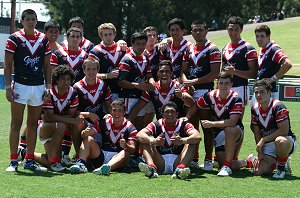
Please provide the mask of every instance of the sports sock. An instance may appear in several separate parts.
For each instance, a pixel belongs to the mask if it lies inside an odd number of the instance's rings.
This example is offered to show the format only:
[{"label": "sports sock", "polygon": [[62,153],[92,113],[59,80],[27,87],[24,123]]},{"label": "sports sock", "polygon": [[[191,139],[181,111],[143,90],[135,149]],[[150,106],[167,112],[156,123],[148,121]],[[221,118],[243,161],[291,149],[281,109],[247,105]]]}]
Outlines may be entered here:
[{"label": "sports sock", "polygon": [[288,157],[284,158],[282,158],[278,157],[277,160],[277,169],[284,171],[285,169],[285,165],[288,159]]},{"label": "sports sock", "polygon": [[223,165],[226,166],[230,167],[231,169],[232,166],[232,162],[229,162],[225,160]]},{"label": "sports sock", "polygon": [[20,146],[21,146],[26,149],[27,147],[26,135],[21,135],[20,142]]}]

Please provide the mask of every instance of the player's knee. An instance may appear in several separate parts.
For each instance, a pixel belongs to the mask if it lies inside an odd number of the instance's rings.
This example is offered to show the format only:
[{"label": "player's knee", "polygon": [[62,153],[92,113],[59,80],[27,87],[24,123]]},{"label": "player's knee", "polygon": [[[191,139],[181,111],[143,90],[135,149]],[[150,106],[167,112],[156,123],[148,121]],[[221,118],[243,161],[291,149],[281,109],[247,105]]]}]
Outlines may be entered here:
[{"label": "player's knee", "polygon": [[11,122],[11,131],[14,132],[18,132],[19,133],[21,128],[22,122],[15,121],[17,122]]},{"label": "player's knee", "polygon": [[278,147],[284,147],[287,143],[288,145],[288,140],[282,136],[278,136],[275,140],[275,145],[278,149]]},{"label": "player's knee", "polygon": [[237,127],[226,127],[224,130],[225,133],[225,137],[228,138],[235,138],[238,134],[239,136],[240,132]]}]

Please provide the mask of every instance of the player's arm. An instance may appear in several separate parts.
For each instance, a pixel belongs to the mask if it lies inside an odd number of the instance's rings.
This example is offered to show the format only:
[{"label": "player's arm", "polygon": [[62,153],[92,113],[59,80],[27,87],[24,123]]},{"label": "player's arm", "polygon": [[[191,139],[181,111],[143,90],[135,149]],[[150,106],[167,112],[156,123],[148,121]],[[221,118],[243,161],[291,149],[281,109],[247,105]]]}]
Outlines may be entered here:
[{"label": "player's arm", "polygon": [[289,127],[289,123],[288,119],[286,119],[282,121],[277,123],[277,125],[278,129],[274,131],[274,132],[269,135],[262,138],[264,141],[265,142],[269,142],[273,141],[279,136],[286,136],[288,135]]},{"label": "player's arm", "polygon": [[50,64],[51,53],[49,54],[48,54],[44,57],[43,68],[44,76],[45,80],[45,84],[46,88],[50,89],[48,88],[50,88],[51,76],[51,69],[52,71]]},{"label": "player's arm", "polygon": [[77,113],[77,108],[73,108],[68,111],[74,112],[75,113],[66,115],[63,116],[55,114],[53,109],[44,109],[45,114],[42,116],[43,120],[43,121],[48,122],[62,122],[66,124],[73,124],[77,125],[79,123],[83,121],[82,118],[78,117],[74,117]]},{"label": "player's arm", "polygon": [[143,129],[137,133],[136,138],[140,143],[144,144],[148,144],[153,143],[155,138],[151,137],[150,138],[151,132],[148,128],[145,128]]},{"label": "player's arm", "polygon": [[201,122],[203,127],[206,128],[218,128],[233,127],[237,125],[238,120],[239,120],[241,115],[239,114],[231,114],[229,119],[217,121],[202,120]]},{"label": "player's arm", "polygon": [[11,80],[12,68],[14,56],[14,54],[9,52],[5,52],[4,70],[5,83],[6,87],[6,97],[9,102],[12,102],[13,100],[13,92],[11,88]]},{"label": "player's arm", "polygon": [[194,79],[193,85],[198,84],[202,84],[214,81],[218,76],[220,71],[220,67],[221,63],[212,63],[214,64],[210,64],[210,72],[206,75],[200,78],[198,78]]},{"label": "player's arm", "polygon": [[292,62],[287,58],[286,58],[281,66],[279,71],[271,78],[272,82],[273,82],[282,77],[292,68]]},{"label": "player's arm", "polygon": [[82,115],[85,119],[89,118],[90,119],[94,122],[98,122],[100,119],[98,115],[94,113],[90,112],[80,112],[79,115]]},{"label": "player's arm", "polygon": [[196,144],[200,142],[201,141],[201,137],[199,131],[194,128],[190,130],[189,129],[187,133],[188,137],[182,138],[184,143],[187,144]]},{"label": "player's arm", "polygon": [[189,63],[187,61],[183,61],[182,64],[180,75],[181,79],[183,82],[183,83],[187,81],[188,80],[185,74],[188,70],[189,66]]},{"label": "player's arm", "polygon": [[254,135],[255,140],[256,144],[259,142],[262,136],[261,135],[259,127],[256,125],[252,124],[252,127],[251,128]]},{"label": "player's arm", "polygon": [[129,139],[126,143],[125,141],[124,148],[123,149],[131,154],[134,154],[135,152],[136,145],[136,141],[132,140]]},{"label": "player's arm", "polygon": [[250,61],[247,63],[248,65],[249,70],[247,70],[245,71],[236,69],[232,66],[228,66],[224,68],[224,71],[226,71],[231,74],[234,75],[247,79],[255,79],[257,76],[258,64],[257,60],[252,60],[254,61]]}]

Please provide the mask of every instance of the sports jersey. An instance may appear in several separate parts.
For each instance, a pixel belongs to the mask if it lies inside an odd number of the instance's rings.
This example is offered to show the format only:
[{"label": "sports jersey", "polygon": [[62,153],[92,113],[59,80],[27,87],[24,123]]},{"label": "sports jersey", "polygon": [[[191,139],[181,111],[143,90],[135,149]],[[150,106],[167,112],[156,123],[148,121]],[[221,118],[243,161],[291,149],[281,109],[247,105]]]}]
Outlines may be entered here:
[{"label": "sports jersey", "polygon": [[164,118],[161,118],[155,122],[151,122],[146,128],[150,131],[152,136],[155,138],[159,136],[161,136],[165,138],[165,142],[164,146],[156,146],[156,147],[158,151],[161,155],[170,154],[174,154],[179,155],[182,151],[184,144],[179,146],[177,146],[172,143],[170,139],[177,134],[181,137],[188,137],[188,133],[189,131],[194,129],[193,125],[187,122],[182,119],[181,118],[177,119],[176,124],[172,126],[165,125]]},{"label": "sports jersey", "polygon": [[[126,51],[122,51],[120,47],[117,43],[115,43],[111,46],[106,46],[102,41],[101,43],[94,47],[89,53],[89,57],[94,58],[98,60],[100,64],[100,69],[99,73],[108,73],[114,70],[118,70],[118,65],[122,57],[125,55]],[[117,84],[117,79],[108,79],[104,81],[106,81],[111,89],[112,93],[117,93],[121,90]]]},{"label": "sports jersey", "polygon": [[191,45],[191,43],[185,39],[183,38],[181,42],[180,41],[180,45],[176,46],[173,45],[173,41],[170,42],[167,46],[166,50],[160,53],[160,59],[163,60],[171,60],[173,69],[173,74],[172,79],[175,79],[180,77],[181,67],[182,65],[184,52],[186,51],[187,46]]},{"label": "sports jersey", "polygon": [[[266,48],[261,48],[259,53],[258,62],[259,66],[257,79],[270,78],[277,73],[280,69],[286,58],[288,58],[287,56],[277,44],[273,42],[269,42],[271,43],[267,44]],[[272,82],[272,92],[276,92],[277,91],[276,86],[276,82]]]},{"label": "sports jersey", "polygon": [[51,57],[50,64],[53,66],[57,66],[62,64],[66,64],[70,66],[73,69],[75,77],[75,82],[76,82],[82,79],[85,75],[84,76],[82,65],[84,61],[88,56],[88,55],[85,51],[80,48],[78,48],[78,51],[74,51],[68,50],[68,48],[67,47],[63,47],[58,49],[53,52]]},{"label": "sports jersey", "polygon": [[[201,97],[198,99],[197,103],[200,108],[209,108],[216,120],[221,121],[219,120],[223,120],[230,119],[230,115],[236,114],[241,115],[242,115],[242,100],[235,91],[231,90],[229,94],[225,100],[220,99],[220,94],[218,89],[216,89],[205,94]],[[221,131],[224,129],[222,128],[214,128],[215,136]],[[239,125],[241,129],[243,129],[243,125],[241,119],[241,117],[236,124]]]},{"label": "sports jersey", "polygon": [[290,122],[289,113],[288,109],[286,108],[284,104],[277,100],[270,97],[270,101],[266,110],[263,110],[259,103],[257,101],[255,104],[251,109],[251,123],[259,127],[262,138],[263,137],[270,135],[278,129],[277,123],[281,122],[285,120],[288,120],[289,126],[288,136],[294,136],[294,135],[291,130]]},{"label": "sports jersey", "polygon": [[[130,82],[134,82],[139,83],[146,82],[146,74],[151,72],[147,58],[143,55],[137,57],[133,49],[130,49],[130,50],[121,60],[119,64],[119,68],[120,72],[119,76],[119,80],[126,80]],[[142,91],[138,89],[121,89],[120,94],[119,92],[119,97],[126,98],[138,98],[142,95]]]},{"label": "sports jersey", "polygon": [[[167,90],[163,90],[160,85],[159,81],[155,83],[155,88],[154,92],[143,92],[141,99],[142,99],[147,102],[151,101],[153,103],[156,115],[156,119],[158,119],[162,118],[162,106],[167,103],[167,102],[172,101],[176,103],[178,108],[179,117],[181,117],[185,116],[184,107],[184,102],[180,99],[175,96],[175,88],[179,88],[179,82],[175,81],[177,80],[172,80],[168,89]],[[187,90],[183,88],[181,88],[181,93],[187,92]]]},{"label": "sports jersey", "polygon": [[136,141],[136,137],[137,131],[136,129],[131,122],[124,118],[122,125],[118,127],[113,124],[113,118],[111,117],[100,121],[100,130],[102,137],[102,144],[101,149],[105,151],[115,152],[119,152],[123,150],[119,143],[119,142],[123,135],[123,137],[126,141],[130,140],[131,141]]},{"label": "sports jersey", "polygon": [[97,78],[96,80],[96,84],[95,85],[91,85],[89,86],[86,81],[84,77],[83,79],[78,82],[74,84],[74,89],[77,91],[79,100],[79,106],[78,110],[81,112],[89,112],[94,113],[99,116],[101,120],[105,114],[103,105],[103,102],[110,99],[112,97],[110,88],[108,86],[104,81]]},{"label": "sports jersey", "polygon": [[149,50],[145,49],[143,54],[148,58],[149,63],[152,75],[152,76],[156,82],[158,80],[157,77],[157,67],[160,60],[159,61],[159,56],[160,54],[158,49],[158,45],[157,47],[156,45],[152,51],[147,51]]},{"label": "sports jersey", "polygon": [[51,99],[47,101],[45,101],[43,105],[43,109],[48,110],[46,109],[54,110],[54,113],[58,115],[66,115],[69,109],[72,108],[78,107],[79,104],[78,97],[76,90],[71,87],[69,89],[67,93],[62,96],[58,94],[58,90],[56,85],[50,89]]},{"label": "sports jersey", "polygon": [[[200,47],[194,44],[188,46],[184,54],[183,59],[184,62],[188,62],[189,67],[187,72],[186,75],[187,79],[191,80],[196,78],[200,78],[210,73],[210,65],[216,63],[221,63],[221,54],[219,50],[215,44],[208,40],[206,40],[205,45]],[[195,84],[194,87],[196,89],[213,89],[214,83],[212,80],[211,82],[200,84]]]},{"label": "sports jersey", "polygon": [[14,53],[14,60],[13,62],[15,71],[14,81],[21,84],[26,85],[44,85],[44,75],[43,71],[44,57],[49,54],[51,54],[49,43],[47,39],[46,35],[34,29],[34,35],[26,35],[24,29],[22,29],[14,33],[9,36],[6,43],[5,52]]},{"label": "sports jersey", "polygon": [[[94,43],[93,43],[87,39],[83,37],[82,38],[82,39],[79,45],[80,48],[84,50],[84,51],[88,53],[93,49],[94,45]],[[62,41],[60,45],[63,47],[64,47],[68,46],[68,42],[69,41],[66,40]]]},{"label": "sports jersey", "polygon": [[[248,63],[249,62],[254,61],[258,59],[256,49],[242,38],[237,44],[228,43],[223,49],[222,52],[222,68],[226,67],[228,64],[232,64],[235,69],[245,71],[249,70]],[[248,84],[248,79],[247,79],[234,75],[233,78],[233,87],[243,86],[247,86]]]}]

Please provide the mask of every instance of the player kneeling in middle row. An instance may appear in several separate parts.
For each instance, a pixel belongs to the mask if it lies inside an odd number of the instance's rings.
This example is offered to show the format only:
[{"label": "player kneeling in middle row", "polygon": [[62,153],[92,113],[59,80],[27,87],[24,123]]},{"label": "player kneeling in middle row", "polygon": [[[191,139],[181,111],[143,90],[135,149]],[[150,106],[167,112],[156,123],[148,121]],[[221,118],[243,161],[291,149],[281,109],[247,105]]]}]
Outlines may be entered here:
[{"label": "player kneeling in middle row", "polygon": [[130,155],[134,153],[135,149],[136,141],[135,137],[137,132],[133,124],[124,117],[126,110],[124,103],[118,99],[111,103],[110,110],[110,116],[106,116],[105,119],[100,121],[99,127],[100,133],[97,133],[94,128],[89,127],[85,130],[82,133],[83,142],[82,143],[79,154],[79,160],[70,169],[71,173],[82,173],[87,172],[86,164],[88,159],[90,159],[92,165],[95,169],[93,173],[101,175],[107,175],[112,170],[125,166],[128,162],[130,158]]},{"label": "player kneeling in middle row", "polygon": [[144,162],[139,163],[139,168],[144,174],[150,178],[154,178],[158,176],[157,172],[159,173],[168,174],[173,173],[172,178],[185,179],[190,174],[190,170],[188,167],[194,156],[196,145],[200,140],[200,134],[193,126],[193,125],[185,121],[181,118],[177,119],[178,113],[177,105],[173,102],[167,102],[162,108],[163,118],[151,123],[137,134],[137,138],[141,143],[143,151],[143,156],[147,164],[143,163]]}]

